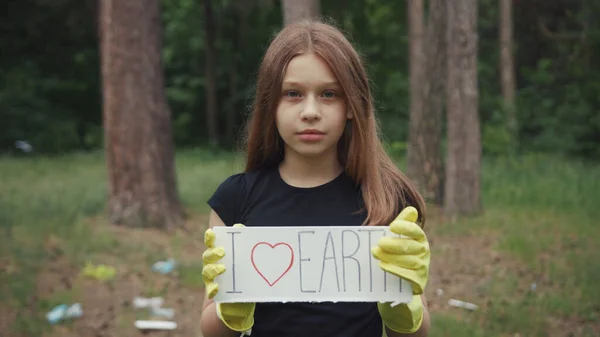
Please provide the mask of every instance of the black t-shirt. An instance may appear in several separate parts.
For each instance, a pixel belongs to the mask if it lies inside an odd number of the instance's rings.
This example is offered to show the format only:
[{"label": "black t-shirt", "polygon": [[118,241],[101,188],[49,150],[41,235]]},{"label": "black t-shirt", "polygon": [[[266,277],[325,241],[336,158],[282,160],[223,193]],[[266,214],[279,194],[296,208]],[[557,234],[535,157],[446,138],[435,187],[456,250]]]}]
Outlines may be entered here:
[{"label": "black t-shirt", "polygon": [[[312,188],[300,188],[289,185],[281,177],[277,167],[256,172],[234,174],[222,183],[208,202],[228,227],[238,222],[248,226],[346,226],[351,225],[360,226],[365,218],[364,212],[359,212],[363,205],[360,190],[348,176],[343,173],[328,183]],[[357,303],[343,302],[297,303],[257,303],[255,313],[255,323],[252,329],[252,337],[322,336],[333,337],[381,337],[383,329],[381,318],[377,309],[376,303],[361,302]]]}]

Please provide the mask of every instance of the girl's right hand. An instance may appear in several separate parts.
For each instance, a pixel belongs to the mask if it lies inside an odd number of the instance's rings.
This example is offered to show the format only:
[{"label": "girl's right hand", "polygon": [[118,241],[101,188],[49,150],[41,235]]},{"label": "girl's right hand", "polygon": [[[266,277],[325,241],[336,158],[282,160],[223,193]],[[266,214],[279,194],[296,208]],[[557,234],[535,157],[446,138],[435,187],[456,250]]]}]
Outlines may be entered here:
[{"label": "girl's right hand", "polygon": [[[223,247],[215,247],[214,244],[216,235],[213,230],[210,228],[205,231],[204,241],[207,248],[203,255],[203,269],[202,274],[206,292],[209,299],[213,299],[217,294],[219,289],[218,284],[214,281],[217,276],[222,274],[226,271],[224,264],[218,263],[225,255],[225,251]],[[217,303],[217,315],[227,327],[235,331],[244,332],[250,330],[254,323],[254,319],[255,303]],[[241,224],[235,224],[234,227],[245,227]]]},{"label": "girl's right hand", "polygon": [[225,272],[225,268],[224,264],[217,263],[226,255],[223,247],[215,247],[214,244],[216,237],[214,231],[209,227],[204,234],[204,242],[207,248],[203,255],[203,267],[202,274],[208,298],[211,299],[215,297],[218,291],[218,284],[214,282],[214,279]]}]

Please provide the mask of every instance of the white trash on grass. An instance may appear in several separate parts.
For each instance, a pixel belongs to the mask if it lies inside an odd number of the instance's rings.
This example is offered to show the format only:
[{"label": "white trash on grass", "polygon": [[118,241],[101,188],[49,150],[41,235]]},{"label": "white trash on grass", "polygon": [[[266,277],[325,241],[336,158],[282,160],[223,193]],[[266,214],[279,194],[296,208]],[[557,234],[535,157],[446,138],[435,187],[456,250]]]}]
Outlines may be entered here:
[{"label": "white trash on grass", "polygon": [[176,322],[168,321],[164,321],[142,320],[138,320],[134,322],[136,327],[137,328],[141,330],[173,330],[177,328],[177,324]]},{"label": "white trash on grass", "polygon": [[450,299],[448,302],[449,305],[455,307],[462,308],[473,311],[478,309],[478,306],[472,303],[462,301],[454,299]]}]

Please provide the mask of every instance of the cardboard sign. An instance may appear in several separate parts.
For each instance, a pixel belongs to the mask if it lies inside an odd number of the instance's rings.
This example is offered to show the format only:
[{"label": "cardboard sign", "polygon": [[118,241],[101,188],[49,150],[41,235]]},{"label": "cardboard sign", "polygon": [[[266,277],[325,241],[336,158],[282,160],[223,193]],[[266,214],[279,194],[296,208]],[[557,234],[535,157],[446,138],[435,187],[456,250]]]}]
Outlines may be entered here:
[{"label": "cardboard sign", "polygon": [[385,302],[408,303],[412,298],[412,291],[410,283],[394,275],[383,271],[378,265],[379,261],[372,257],[371,249],[383,235],[394,235],[385,227],[327,226],[329,227],[246,227],[242,228],[224,227],[213,227],[216,235],[215,246],[225,247],[226,255],[221,261],[225,266],[226,272],[215,279],[219,286],[219,291],[215,298],[216,302],[376,302]]}]

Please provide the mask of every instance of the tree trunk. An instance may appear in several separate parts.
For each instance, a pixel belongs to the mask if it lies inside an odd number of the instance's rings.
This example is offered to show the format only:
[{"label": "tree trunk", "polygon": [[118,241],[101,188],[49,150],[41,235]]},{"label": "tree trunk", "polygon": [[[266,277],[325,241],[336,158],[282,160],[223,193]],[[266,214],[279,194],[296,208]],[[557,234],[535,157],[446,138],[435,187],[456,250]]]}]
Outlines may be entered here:
[{"label": "tree trunk", "polygon": [[500,34],[500,47],[501,51],[500,60],[501,86],[505,104],[505,108],[507,113],[507,125],[513,144],[517,139],[517,124],[515,104],[515,97],[516,89],[514,69],[513,50],[513,23],[512,4],[513,0],[500,0],[500,16],[499,20]]},{"label": "tree trunk", "polygon": [[410,52],[410,75],[411,99],[409,137],[409,144],[407,154],[407,174],[420,188],[425,198],[429,201],[439,205],[443,204],[443,164],[441,148],[441,129],[443,109],[445,98],[443,78],[445,74],[446,50],[445,34],[446,30],[446,9],[443,0],[431,0],[429,7],[428,21],[425,30],[423,22],[423,7],[422,0],[415,1],[409,0]]},{"label": "tree trunk", "polygon": [[228,140],[233,142],[235,136],[236,124],[237,120],[236,115],[236,101],[232,99],[238,94],[238,79],[237,68],[234,60],[233,60],[229,67],[229,96],[231,99],[226,114],[226,136]]},{"label": "tree trunk", "polygon": [[427,199],[428,196],[426,184],[427,176],[423,171],[423,167],[428,158],[425,157],[425,149],[428,138],[423,129],[424,116],[423,113],[423,85],[425,74],[424,70],[425,56],[423,48],[424,18],[424,7],[423,0],[407,0],[407,14],[409,42],[409,83],[410,87],[409,126],[409,136],[407,154],[407,174],[417,185]]},{"label": "tree trunk", "polygon": [[165,97],[161,53],[162,42],[158,0],[102,0],[100,4],[100,39],[103,92],[103,105],[105,148],[108,176],[108,213],[111,223],[134,227],[146,226],[170,229],[180,225],[183,219],[182,210],[178,196],[175,174],[174,153],[171,126],[171,113]]},{"label": "tree trunk", "polygon": [[216,31],[212,6],[212,0],[205,0],[204,2],[206,43],[206,61],[205,65],[206,85],[206,102],[207,130],[208,140],[211,145],[218,145],[219,141],[218,133],[217,110],[217,103],[216,80],[214,71],[215,67],[215,31]]},{"label": "tree trunk", "polygon": [[478,213],[482,209],[480,192],[481,150],[481,135],[478,108],[478,87],[477,64],[478,43],[477,26],[477,0],[447,1],[448,18],[447,41],[447,117],[448,155],[446,164],[445,213],[452,220],[461,215],[470,215]]},{"label": "tree trunk", "polygon": [[237,108],[237,101],[236,97],[239,95],[238,82],[238,70],[237,65],[240,60],[240,55],[244,48],[243,41],[244,41],[243,34],[244,30],[246,27],[247,16],[246,11],[249,7],[244,0],[234,0],[231,5],[232,17],[238,24],[235,24],[231,43],[231,57],[229,67],[229,95],[230,99],[226,117],[226,126],[227,124],[226,135],[227,139],[234,143],[235,134],[237,119],[236,106]]},{"label": "tree trunk", "polygon": [[282,10],[284,25],[287,25],[296,21],[304,19],[312,19],[316,18],[321,15],[320,0],[282,0]]}]

